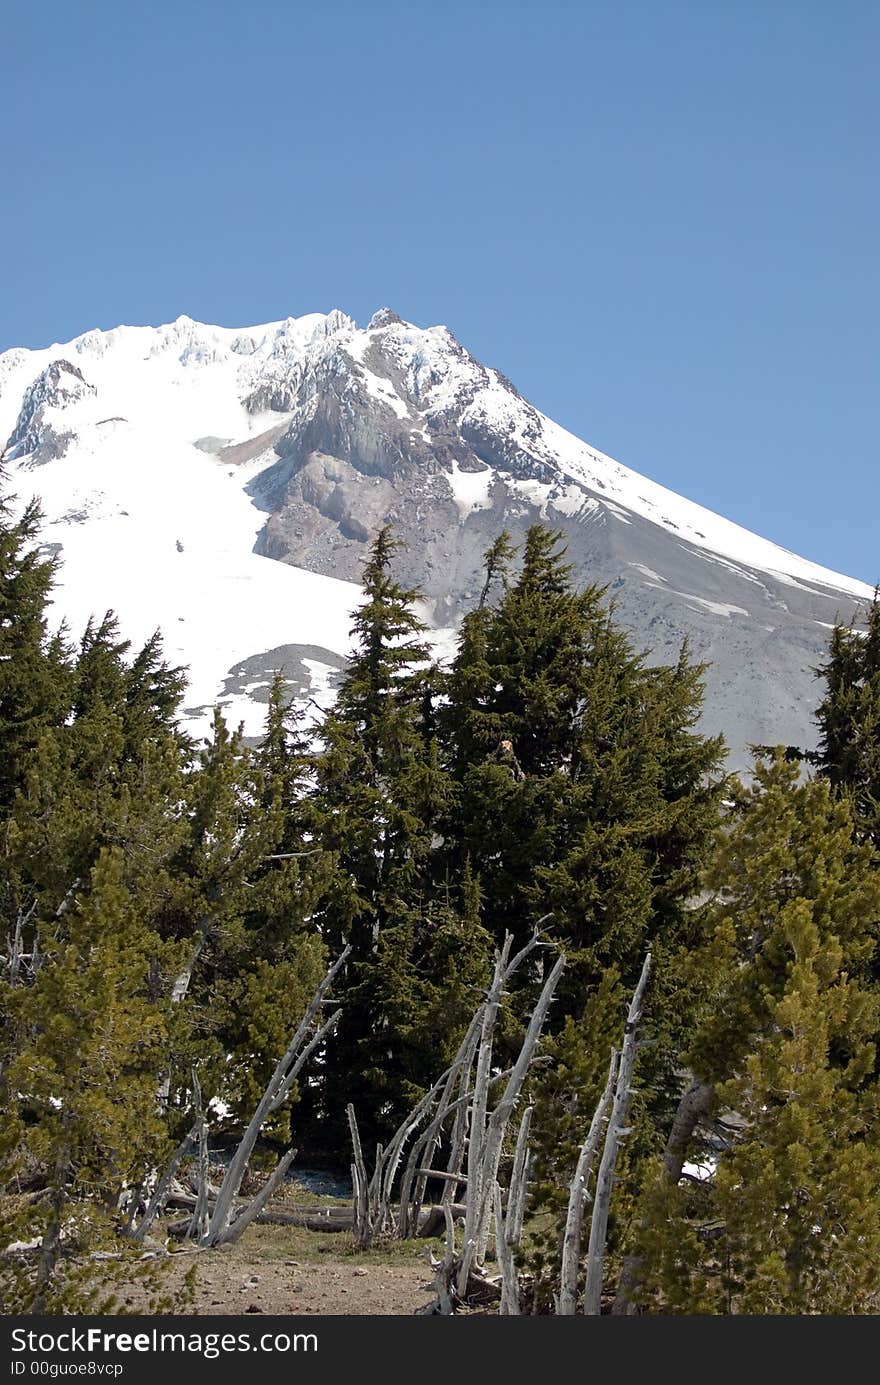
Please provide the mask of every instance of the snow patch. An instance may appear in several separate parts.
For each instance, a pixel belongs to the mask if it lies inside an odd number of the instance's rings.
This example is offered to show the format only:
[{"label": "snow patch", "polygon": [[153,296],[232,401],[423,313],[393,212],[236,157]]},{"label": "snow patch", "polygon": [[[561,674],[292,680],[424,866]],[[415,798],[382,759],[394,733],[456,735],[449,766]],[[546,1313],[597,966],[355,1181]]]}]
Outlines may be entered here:
[{"label": "snow patch", "polygon": [[628,565],[646,577],[653,580],[650,584],[662,583],[668,585],[666,578],[641,563],[631,562]]},{"label": "snow patch", "polygon": [[369,395],[377,401],[390,407],[399,419],[407,420],[410,416],[408,407],[400,398],[389,381],[362,367],[360,378],[363,382]]},{"label": "snow patch", "polygon": [[475,511],[489,508],[493,505],[490,493],[492,483],[495,478],[495,472],[490,468],[476,472],[469,472],[462,470],[458,462],[453,459],[451,473],[444,474],[452,492],[452,496],[460,515],[463,519]]},{"label": "snow patch", "polygon": [[[735,615],[749,616],[749,612],[740,606],[728,603],[718,602],[692,594],[679,592],[667,586],[662,587],[656,582],[646,581],[644,585],[664,592],[669,595],[678,597],[682,600],[692,602],[716,615],[729,617]],[[661,577],[659,581],[665,584],[666,580]]]}]

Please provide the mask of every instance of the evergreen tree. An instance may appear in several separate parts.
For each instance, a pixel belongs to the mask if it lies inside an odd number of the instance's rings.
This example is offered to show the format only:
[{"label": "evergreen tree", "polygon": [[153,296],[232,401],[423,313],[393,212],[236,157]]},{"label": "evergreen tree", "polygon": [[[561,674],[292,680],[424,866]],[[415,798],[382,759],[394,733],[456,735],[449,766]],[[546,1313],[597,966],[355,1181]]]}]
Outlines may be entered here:
[{"label": "evergreen tree", "polygon": [[[6,814],[21,783],[24,764],[43,727],[58,725],[66,715],[69,691],[69,657],[63,633],[49,636],[46,609],[56,570],[55,558],[42,556],[38,544],[41,514],[36,500],[27,504],[18,520],[13,519],[13,499],[0,493],[0,746],[0,820]],[[0,488],[4,483],[4,473],[0,465]]]},{"label": "evergreen tree", "polygon": [[0,988],[3,1030],[0,1090],[5,1116],[0,1152],[0,1181],[6,1186],[17,1173],[43,1171],[44,1199],[19,1211],[5,1231],[40,1239],[33,1275],[12,1264],[0,1272],[5,1311],[46,1313],[94,1308],[99,1295],[62,1252],[66,1249],[92,1250],[120,1230],[124,1217],[120,1209],[122,1195],[140,1185],[167,1148],[167,1134],[155,1096],[163,1055],[168,994],[180,960],[177,949],[163,942],[142,920],[139,902],[126,890],[123,852],[106,847],[60,920],[55,914],[38,921],[40,962],[29,984],[3,982]]},{"label": "evergreen tree", "polygon": [[[227,931],[227,945],[210,990],[210,1007],[226,1057],[216,1079],[234,1120],[246,1122],[262,1094],[292,1029],[326,970],[326,949],[313,919],[333,880],[334,858],[317,843],[317,817],[309,795],[312,780],[311,759],[302,713],[293,708],[280,672],[270,686],[265,736],[257,749],[250,753],[237,738],[235,753],[241,770],[235,813],[240,823],[238,841],[229,847],[229,868],[242,872],[238,889],[226,883],[223,892],[241,926]],[[274,1117],[267,1133],[289,1137],[291,1107],[301,1095],[295,1086],[288,1101]]]},{"label": "evergreen tree", "polygon": [[620,965],[625,983],[635,982],[647,942],[692,935],[695,925],[687,909],[720,802],[722,741],[701,737],[694,729],[701,705],[701,668],[690,663],[685,648],[676,667],[649,669],[614,624],[597,587],[575,592],[557,533],[537,525],[529,531],[522,569],[495,609],[481,608],[464,622],[460,647],[447,684],[449,702],[443,714],[444,752],[459,787],[447,834],[453,868],[469,857],[485,895],[487,925],[498,939],[511,925],[524,936],[551,910],[549,929],[570,956],[564,986],[574,1009],[609,964]]},{"label": "evergreen tree", "polygon": [[[705,738],[695,729],[702,701],[702,667],[691,663],[686,646],[673,667],[648,668],[615,622],[598,587],[576,592],[557,533],[537,525],[529,531],[520,574],[504,583],[497,607],[485,605],[467,618],[447,686],[448,704],[442,713],[445,753],[458,787],[446,832],[451,870],[465,858],[471,861],[485,898],[483,919],[496,940],[512,927],[522,940],[539,924],[568,958],[547,1043],[550,1064],[537,1080],[533,1134],[536,1151],[535,1211],[541,1229],[532,1263],[537,1295],[551,1300],[569,1180],[607,1070],[608,1041],[596,1048],[591,1039],[618,1033],[624,999],[631,992],[649,946],[654,958],[649,1050],[639,1063],[644,1096],[636,1100],[610,1235],[613,1249],[621,1206],[633,1193],[631,1172],[660,1139],[678,1091],[673,1071],[692,1015],[692,982],[681,961],[700,935],[702,912],[695,905],[701,870],[715,832],[723,789],[721,738]],[[527,976],[519,1007],[526,1013],[532,990]]]},{"label": "evergreen tree", "polygon": [[481,925],[479,891],[467,872],[459,891],[448,890],[445,898],[428,901],[419,913],[402,901],[399,916],[389,914],[373,946],[354,971],[353,982],[344,1003],[356,1018],[357,1029],[351,1029],[354,1050],[352,1095],[362,1128],[378,1138],[395,1128],[454,1058],[458,1045],[490,976],[491,939]]},{"label": "evergreen tree", "polygon": [[855,828],[858,834],[880,848],[880,599],[877,593],[868,611],[866,629],[863,633],[852,626],[836,625],[831,637],[827,662],[817,671],[825,681],[825,694],[817,712],[820,741],[818,753],[813,758],[822,776],[826,778],[836,791],[851,794]]},{"label": "evergreen tree", "polygon": [[[289,741],[290,715],[277,680],[269,707],[267,739],[259,750],[245,745],[241,727],[231,733],[219,708],[215,709],[212,737],[200,750],[179,806],[175,849],[166,859],[156,893],[156,926],[165,938],[189,940],[186,963],[179,978],[181,999],[175,1008],[172,1042],[172,1100],[186,1101],[192,1062],[200,1063],[203,1087],[227,1104],[234,1119],[247,1121],[279,1057],[276,1048],[324,970],[324,950],[309,919],[326,882],[327,868],[319,851],[314,862],[302,839],[293,792],[299,774],[298,747]],[[275,1132],[286,1132],[290,1103],[277,1116]]]},{"label": "evergreen tree", "polygon": [[[391,561],[397,544],[386,527],[378,533],[363,573],[364,601],[353,622],[354,650],[335,703],[321,727],[321,749],[315,760],[316,789],[312,799],[319,838],[336,860],[336,874],[319,914],[322,933],[335,951],[345,939],[353,945],[348,980],[341,993],[342,1016],[328,1061],[324,1116],[325,1140],[338,1145],[344,1138],[344,1112],[349,1101],[355,1101],[366,1141],[395,1127],[437,1065],[435,1035],[424,1023],[427,1010],[445,1008],[449,1024],[444,1042],[455,1044],[456,991],[466,984],[467,969],[435,973],[431,957],[453,916],[468,909],[461,883],[447,886],[441,865],[439,825],[448,815],[451,783],[439,760],[433,733],[432,682],[425,627],[412,608],[418,592],[403,588],[391,575]],[[468,941],[473,953],[472,974],[480,974],[485,957],[478,929]]]},{"label": "evergreen tree", "polygon": [[0,932],[13,939],[29,915],[32,899],[23,897],[16,883],[7,837],[9,812],[22,785],[31,753],[45,729],[61,725],[69,711],[70,685],[70,659],[63,632],[49,635],[46,610],[55,574],[55,559],[41,556],[38,545],[40,510],[35,500],[28,503],[18,520],[13,518],[14,497],[2,494],[5,478],[0,457],[0,863]]},{"label": "evergreen tree", "polygon": [[22,942],[26,950],[32,941],[26,920],[63,913],[106,847],[122,849],[128,890],[141,899],[146,918],[155,912],[163,867],[174,850],[178,834],[177,809],[182,793],[189,746],[172,721],[182,687],[181,674],[163,664],[155,637],[129,665],[127,641],[120,640],[115,622],[109,614],[101,623],[88,625],[68,678],[67,714],[56,723],[41,727],[21,768],[19,789],[9,809],[3,831],[5,896],[17,926],[25,920]]},{"label": "evergreen tree", "polygon": [[[272,689],[266,743],[255,755],[216,718],[213,742],[193,763],[193,745],[174,722],[184,684],[181,672],[163,662],[158,634],[132,656],[112,614],[88,624],[75,658],[46,638],[45,605],[53,568],[34,557],[37,511],[32,506],[18,527],[4,524],[0,680],[15,726],[3,726],[9,747],[6,801],[0,807],[3,853],[3,895],[10,959],[4,992],[3,1074],[9,1090],[24,1092],[24,1107],[7,1126],[3,1157],[6,1175],[22,1160],[52,1187],[36,1221],[47,1251],[34,1301],[61,1305],[75,1301],[66,1256],[62,1288],[49,1289],[59,1264],[60,1226],[69,1227],[84,1203],[101,1205],[83,1215],[83,1227],[118,1229],[114,1196],[156,1161],[165,1135],[166,1103],[187,1105],[190,1064],[199,1062],[206,1089],[226,1099],[236,1117],[248,1117],[277,1059],[277,1048],[324,969],[323,944],[308,920],[327,874],[326,857],[312,846],[301,807],[306,746],[277,685]],[[6,1293],[24,1304],[34,1285],[26,1272]],[[80,1080],[86,1085],[74,1111],[68,1096]],[[106,1063],[106,1082],[91,1071],[99,1060]],[[98,1054],[83,1035],[93,1023]]]},{"label": "evergreen tree", "polygon": [[880,998],[871,976],[877,953],[880,885],[871,848],[853,842],[849,805],[832,797],[826,782],[797,783],[798,769],[780,754],[773,762],[757,764],[754,785],[743,794],[707,880],[714,893],[708,940],[692,961],[705,991],[705,1013],[689,1049],[688,1064],[701,1079],[715,1086],[715,1111],[728,1114],[727,1135],[714,1175],[697,1184],[672,1185],[664,1175],[650,1181],[643,1206],[643,1243],[655,1305],[672,1312],[840,1313],[876,1309],[876,1262],[880,1247],[880,1092],[875,1070]]}]

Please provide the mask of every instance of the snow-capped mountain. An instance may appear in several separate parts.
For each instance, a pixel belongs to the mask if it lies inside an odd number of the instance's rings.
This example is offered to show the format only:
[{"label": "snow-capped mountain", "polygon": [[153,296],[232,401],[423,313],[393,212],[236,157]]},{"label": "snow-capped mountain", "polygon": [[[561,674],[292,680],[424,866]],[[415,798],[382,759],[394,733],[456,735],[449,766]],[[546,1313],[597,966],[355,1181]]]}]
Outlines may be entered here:
[{"label": "snow-capped mountain", "polygon": [[363,329],[339,310],[245,329],[210,327],[184,317],[167,326],[97,330],[42,351],[16,349],[0,355],[0,442],[5,438],[14,491],[41,496],[46,518],[44,537],[64,558],[56,606],[77,634],[90,614],[116,609],[124,632],[139,642],[160,626],[170,658],[191,668],[187,718],[201,731],[216,700],[258,735],[271,670],[282,666],[300,696],[325,703],[344,658],[366,543],[389,520],[409,546],[399,559],[402,578],[421,587],[440,650],[451,647],[454,623],[479,590],[482,554],[503,527],[517,539],[539,518],[565,531],[578,580],[608,583],[620,620],[655,661],[673,661],[686,635],[695,656],[708,662],[705,727],[726,730],[734,765],[744,765],[749,741],[813,743],[814,674],[835,618],[850,619],[871,595],[869,587],[810,562],[676,495],[591,448],[537,411],[500,373],[476,362],[445,327],[417,328],[384,308]]}]

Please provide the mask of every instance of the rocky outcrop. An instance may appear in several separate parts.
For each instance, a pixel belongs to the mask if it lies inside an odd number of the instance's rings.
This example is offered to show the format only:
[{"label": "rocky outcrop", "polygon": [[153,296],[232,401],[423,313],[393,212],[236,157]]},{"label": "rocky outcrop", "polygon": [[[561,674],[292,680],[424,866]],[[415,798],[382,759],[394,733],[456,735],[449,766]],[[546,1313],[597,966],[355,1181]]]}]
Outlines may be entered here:
[{"label": "rocky outcrop", "polygon": [[75,438],[75,431],[63,426],[63,412],[69,405],[96,394],[94,387],[87,383],[79,369],[67,360],[59,359],[49,364],[26,391],[15,427],[6,444],[6,454],[9,460],[16,460],[27,456],[31,466],[39,466],[64,455]]},{"label": "rocky outcrop", "polygon": [[675,660],[686,638],[694,656],[707,662],[705,729],[727,732],[734,765],[745,766],[750,742],[814,742],[815,667],[821,660],[829,624],[856,614],[858,602],[841,590],[729,562],[677,531],[673,518],[661,524],[612,502],[601,480],[591,487],[556,459],[541,415],[503,379],[471,359],[456,342],[434,359],[406,348],[407,324],[385,309],[372,320],[366,345],[337,344],[328,356],[287,377],[283,400],[291,420],[274,445],[276,461],[249,486],[253,498],[268,513],[256,550],[275,559],[353,580],[359,579],[368,543],[380,525],[391,522],[407,546],[397,559],[401,579],[422,591],[437,625],[453,624],[480,592],[483,553],[504,527],[520,545],[530,524],[541,520],[562,530],[578,582],[604,585],[613,598],[618,617],[653,662]]}]

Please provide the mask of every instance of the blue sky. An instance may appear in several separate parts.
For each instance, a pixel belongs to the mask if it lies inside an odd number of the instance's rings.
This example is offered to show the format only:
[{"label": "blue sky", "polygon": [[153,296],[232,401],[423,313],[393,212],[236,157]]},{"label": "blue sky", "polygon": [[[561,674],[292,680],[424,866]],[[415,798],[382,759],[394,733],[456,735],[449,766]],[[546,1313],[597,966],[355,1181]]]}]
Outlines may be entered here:
[{"label": "blue sky", "polygon": [[873,0],[666,0],[423,3],[277,0],[132,4],[7,0],[4,9],[2,284],[0,346],[42,346],[96,326],[167,321],[180,315],[237,326],[339,306],[363,322],[383,303],[421,325],[445,321],[477,357],[499,368],[543,411],[622,462],[817,561],[872,582],[880,579],[876,411],[878,363],[878,55],[880,8]]}]

